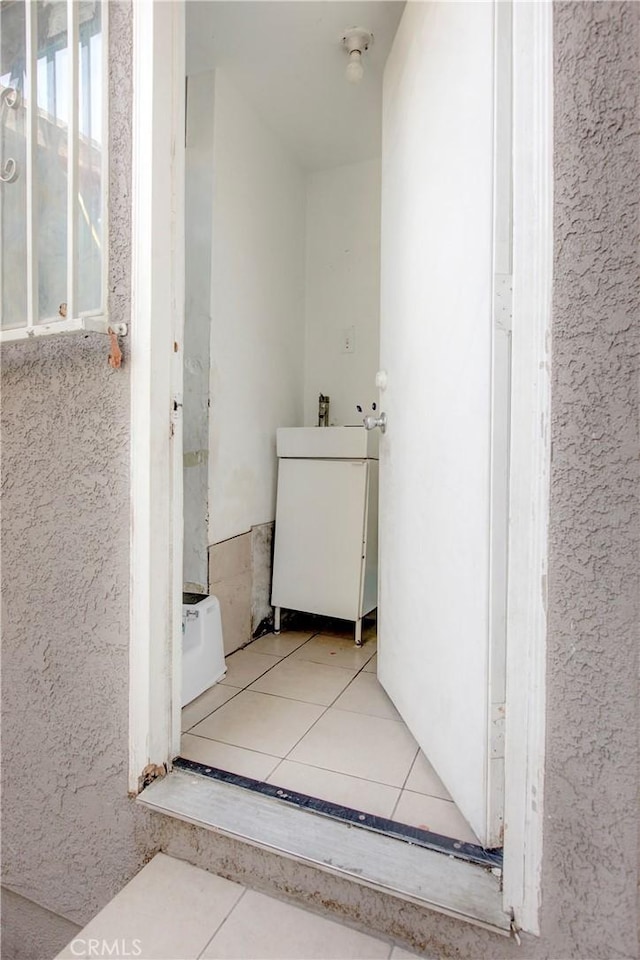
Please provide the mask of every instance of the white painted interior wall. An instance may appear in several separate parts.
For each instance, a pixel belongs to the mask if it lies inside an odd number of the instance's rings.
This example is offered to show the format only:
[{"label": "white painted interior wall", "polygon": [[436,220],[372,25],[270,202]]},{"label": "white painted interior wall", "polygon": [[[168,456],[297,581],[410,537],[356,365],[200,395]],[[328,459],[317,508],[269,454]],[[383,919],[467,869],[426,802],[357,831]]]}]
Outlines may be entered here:
[{"label": "white painted interior wall", "polygon": [[300,425],[303,417],[305,225],[305,179],[302,170],[276,136],[230,80],[224,69],[217,69],[214,100],[212,288],[211,361],[211,417],[209,467],[210,488],[209,543],[220,542],[274,518],[276,483],[275,435],[277,426]]},{"label": "white painted interior wall", "polygon": [[[380,151],[382,69],[404,6],[403,2],[374,2],[240,4],[222,1],[187,5],[187,69],[189,80],[211,89],[196,106],[204,115],[200,131],[193,116],[193,140],[204,150],[212,134],[213,183],[206,182],[204,167],[195,171],[201,182],[186,196],[194,227],[187,239],[191,260],[187,297],[206,297],[207,269],[201,262],[211,245],[211,317],[200,307],[187,312],[187,327],[195,317],[193,367],[185,377],[199,377],[197,357],[206,323],[210,322],[209,433],[208,452],[201,444],[202,392],[185,400],[185,436],[190,435],[189,416],[196,417],[185,466],[185,579],[197,583],[203,570],[203,470],[208,473],[208,547],[274,520],[276,481],[275,432],[278,426],[316,423],[318,392],[330,393],[332,423],[356,423],[355,403],[369,404],[375,395],[373,379],[377,368],[378,338],[380,162],[374,158]],[[361,21],[376,35],[361,85],[344,82],[345,54],[338,41],[344,26]],[[344,353],[343,335],[353,326],[353,352]]]},{"label": "white painted interior wall", "polygon": [[205,593],[208,589],[209,422],[210,341],[211,335],[211,258],[213,199],[213,139],[215,72],[207,71],[189,78],[187,89],[185,171],[185,306],[183,410],[184,418],[183,449],[184,525],[183,577],[185,589]]},{"label": "white painted interior wall", "polygon": [[[379,158],[310,173],[307,184],[306,278],[305,305],[306,332],[305,361],[305,426],[317,424],[319,392],[330,395],[330,424],[341,425],[359,423],[362,418],[356,411],[356,403],[368,408],[377,395],[374,380],[378,365],[379,339],[380,213],[380,190],[381,164]],[[349,337],[351,352],[347,352],[345,340]]]},{"label": "white painted interior wall", "polygon": [[[319,171],[302,169],[293,150],[254,107],[223,67],[189,77],[187,224],[187,323],[185,365],[185,584],[203,583],[207,547],[274,520],[277,477],[275,434],[278,426],[316,424],[318,393],[330,394],[332,424],[357,423],[356,403],[368,406],[376,395],[374,379],[378,364],[380,201],[380,160],[370,159]],[[344,336],[352,328],[352,352],[345,352]],[[205,354],[210,342],[211,368]]]}]

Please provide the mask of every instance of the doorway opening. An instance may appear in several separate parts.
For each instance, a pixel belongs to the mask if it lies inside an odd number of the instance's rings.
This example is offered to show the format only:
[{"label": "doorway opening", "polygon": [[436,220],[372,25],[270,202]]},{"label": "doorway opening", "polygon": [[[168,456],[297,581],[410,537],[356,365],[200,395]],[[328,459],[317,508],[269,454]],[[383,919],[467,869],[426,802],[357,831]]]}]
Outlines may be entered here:
[{"label": "doorway opening", "polygon": [[[233,786],[175,770],[161,780],[156,775],[180,754],[183,451],[182,447],[184,299],[184,70],[185,4],[148,4],[134,9],[134,149],[133,288],[136,322],[132,327],[132,547],[129,789],[147,808],[264,846],[354,880],[499,929],[539,932],[544,776],[547,513],[549,481],[549,333],[552,254],[552,18],[547,5],[492,4],[497,21],[513,18],[513,30],[496,31],[494,47],[513,50],[513,150],[513,198],[515,233],[494,230],[494,266],[507,267],[505,252],[513,256],[513,327],[509,495],[506,699],[504,868],[499,879],[492,869],[318,816]],[[469,76],[478,90],[478,71],[468,47],[463,50],[464,69],[442,83],[443,50],[450,46],[451,32],[434,30],[433,13],[487,9],[488,4],[411,4],[406,10],[432,15],[429,30],[416,39],[417,20],[402,20],[386,68],[392,120],[404,120],[385,140],[391,146],[391,179],[383,177],[383,234],[406,243],[382,287],[381,328],[391,312],[400,320],[407,312],[392,310],[404,288],[403,307],[435,300],[443,331],[458,329],[446,309],[463,318],[458,296],[470,292],[468,269],[475,264],[462,243],[469,238],[469,219],[455,225],[465,269],[441,286],[430,268],[446,263],[450,244],[437,243],[444,216],[424,216],[424,201],[460,212],[445,191],[426,196],[423,187],[448,183],[447,174],[470,150],[439,150],[429,155],[444,162],[441,177],[425,176],[425,155],[418,150],[420,176],[416,182],[416,148],[424,148],[425,118],[447,120],[447,132],[468,132],[469,125],[454,122],[450,100],[433,94],[434,76],[415,76],[415,68],[435,68],[438,92],[455,93]],[[410,680],[408,705],[420,698],[433,710],[464,674],[466,686],[455,695],[464,708],[452,716],[483,732],[474,719],[475,694],[484,691],[486,716],[500,677],[499,660],[492,665],[491,684],[479,682],[479,666],[491,658],[459,657],[453,679],[442,662],[430,674],[412,652],[425,629],[402,594],[402,584],[433,598],[436,576],[425,576],[425,558],[446,559],[421,532],[415,569],[400,551],[395,583],[387,577],[389,549],[381,549],[378,671],[399,666],[398,675]],[[422,347],[410,353],[420,361],[418,373],[408,363],[398,377],[390,364],[385,404],[395,455],[407,439],[413,471],[402,469],[395,479],[413,476],[418,488],[380,504],[380,525],[402,533],[401,542],[412,543],[406,522],[394,523],[394,509],[404,502],[421,519],[438,500],[426,496],[425,481],[444,476],[443,469],[429,474],[414,456],[433,449],[429,429],[437,425],[429,403],[398,405],[398,384],[468,387],[466,375],[478,365],[426,377],[423,362],[435,355]],[[504,331],[510,319],[507,272],[492,281],[494,331]],[[463,765],[462,785],[473,786],[478,800],[489,784],[467,775],[474,750],[450,751]],[[429,256],[406,223],[435,225]],[[479,515],[459,508],[441,513],[444,519]],[[491,760],[501,761],[499,741],[492,741]],[[417,117],[411,94],[424,95]],[[491,595],[492,613],[500,613],[499,595]],[[494,541],[490,552],[494,565],[501,555]],[[443,408],[448,414],[460,406],[458,399]],[[502,196],[496,208],[511,213]],[[395,644],[383,642],[394,627]],[[457,602],[447,608],[464,611],[467,605]],[[460,483],[453,493],[465,492],[470,484]],[[428,630],[430,650],[437,633]],[[391,341],[407,345],[406,334]],[[474,171],[462,183],[475,184]],[[401,669],[408,655],[412,670]],[[495,184],[512,182],[503,174]],[[442,349],[449,336],[435,342]]]},{"label": "doorway opening", "polygon": [[[271,786],[307,804],[310,797],[429,843],[428,833],[486,849],[502,846],[504,678],[497,680],[494,660],[504,662],[503,636],[487,640],[479,712],[490,710],[478,749],[464,729],[458,739],[449,737],[472,697],[463,680],[445,712],[437,702],[428,718],[422,717],[415,676],[459,671],[466,653],[454,634],[449,650],[430,651],[431,611],[414,607],[397,628],[416,635],[420,657],[387,625],[384,669],[377,669],[378,464],[388,479],[383,511],[407,462],[389,464],[394,435],[412,424],[399,410],[392,418],[389,439],[368,443],[362,421],[373,427],[385,402],[386,371],[379,369],[383,71],[404,13],[404,3],[232,3],[187,4],[186,313],[184,350],[184,591],[219,600],[227,672],[182,709],[181,759]],[[496,582],[506,574],[495,558],[495,530],[506,523],[506,479],[496,497],[496,475],[486,478],[480,495],[460,496],[461,509],[493,510],[491,529],[477,530],[476,517],[466,519],[468,534],[455,530],[451,550],[459,552],[468,535],[470,556],[447,557],[444,549],[435,566],[461,567],[458,595],[446,603],[467,605],[467,576],[473,591],[483,593],[468,614],[489,637],[489,608]],[[503,396],[495,396],[495,332],[474,346],[493,431],[484,450],[460,459],[473,469],[473,455],[507,474],[508,352],[503,357]],[[457,758],[450,789],[475,776],[483,796],[475,832],[418,742],[444,743],[435,754],[443,764],[460,745],[483,756]],[[389,555],[382,558],[382,612],[394,584],[397,554],[389,528],[399,521],[406,524],[405,504],[396,502],[385,520]],[[509,251],[502,267],[489,228],[478,268],[488,275],[479,281],[469,268],[469,286],[487,287],[496,273],[510,274]],[[468,133],[493,144],[495,107],[493,48],[477,59],[487,79],[486,129]],[[408,361],[401,351],[418,347],[451,359],[420,334],[400,350],[382,346],[397,375]],[[401,271],[413,238],[386,239],[387,270]],[[424,478],[434,502],[451,511],[450,465],[430,464],[448,477],[439,485]],[[401,203],[393,144],[386,144],[387,207]],[[359,83],[349,83],[354,55],[342,41],[356,25],[370,39],[357,55]],[[386,134],[402,145],[402,116],[393,116],[393,89],[387,89]],[[489,214],[508,248],[510,199]],[[491,206],[495,157],[474,188]],[[475,550],[494,551],[493,565],[469,573]],[[403,550],[414,551],[399,566],[420,560],[421,548],[405,530]],[[442,119],[442,154],[453,156],[457,146]],[[406,326],[387,317],[386,340],[403,337]],[[446,612],[437,628],[462,632],[467,628]],[[479,20],[493,43],[494,17],[488,5]],[[485,211],[463,209],[471,235]],[[470,29],[458,16],[428,29]],[[394,108],[396,114],[417,109],[404,93]],[[438,717],[439,729],[419,738],[423,725]],[[444,68],[440,82],[447,84],[460,67]],[[479,380],[461,356],[461,376]],[[442,453],[453,448],[430,430]],[[504,422],[496,442],[496,405]],[[425,420],[442,418],[435,405]],[[408,48],[396,60],[412,60]]]}]

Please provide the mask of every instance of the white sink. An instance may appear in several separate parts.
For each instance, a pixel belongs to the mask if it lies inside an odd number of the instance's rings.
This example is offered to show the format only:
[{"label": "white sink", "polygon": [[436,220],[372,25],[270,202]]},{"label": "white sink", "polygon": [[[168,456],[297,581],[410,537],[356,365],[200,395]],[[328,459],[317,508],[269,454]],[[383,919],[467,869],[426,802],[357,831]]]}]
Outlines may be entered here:
[{"label": "white sink", "polygon": [[368,431],[361,425],[353,426],[319,427],[289,427],[277,429],[277,456],[285,458],[357,459],[378,459],[379,430]]}]

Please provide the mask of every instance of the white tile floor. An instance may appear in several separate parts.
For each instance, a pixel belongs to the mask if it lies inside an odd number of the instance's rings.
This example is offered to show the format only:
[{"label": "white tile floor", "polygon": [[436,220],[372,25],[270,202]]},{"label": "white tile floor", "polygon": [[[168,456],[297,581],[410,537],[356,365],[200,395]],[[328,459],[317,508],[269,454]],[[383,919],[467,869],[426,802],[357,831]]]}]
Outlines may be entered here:
[{"label": "white tile floor", "polygon": [[56,960],[72,960],[84,957],[136,957],[140,960],[216,960],[321,960],[409,960],[417,956],[371,933],[362,932],[307,910],[267,896],[163,854],[157,854],[59,954]]},{"label": "white tile floor", "polygon": [[183,709],[182,757],[218,768],[468,842],[479,843],[377,680],[375,627],[364,632],[365,643],[358,649],[349,634],[315,634],[298,631],[266,636],[227,657],[226,678]]}]

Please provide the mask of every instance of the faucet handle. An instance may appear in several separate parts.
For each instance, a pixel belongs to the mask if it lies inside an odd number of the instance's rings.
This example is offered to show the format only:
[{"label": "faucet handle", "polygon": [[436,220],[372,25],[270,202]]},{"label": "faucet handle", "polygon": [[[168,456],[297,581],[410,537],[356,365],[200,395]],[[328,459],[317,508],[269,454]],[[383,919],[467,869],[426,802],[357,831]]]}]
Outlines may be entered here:
[{"label": "faucet handle", "polygon": [[366,430],[370,431],[378,427],[383,435],[386,431],[387,421],[386,413],[381,412],[379,417],[375,417],[370,415],[363,418],[363,424]]}]

